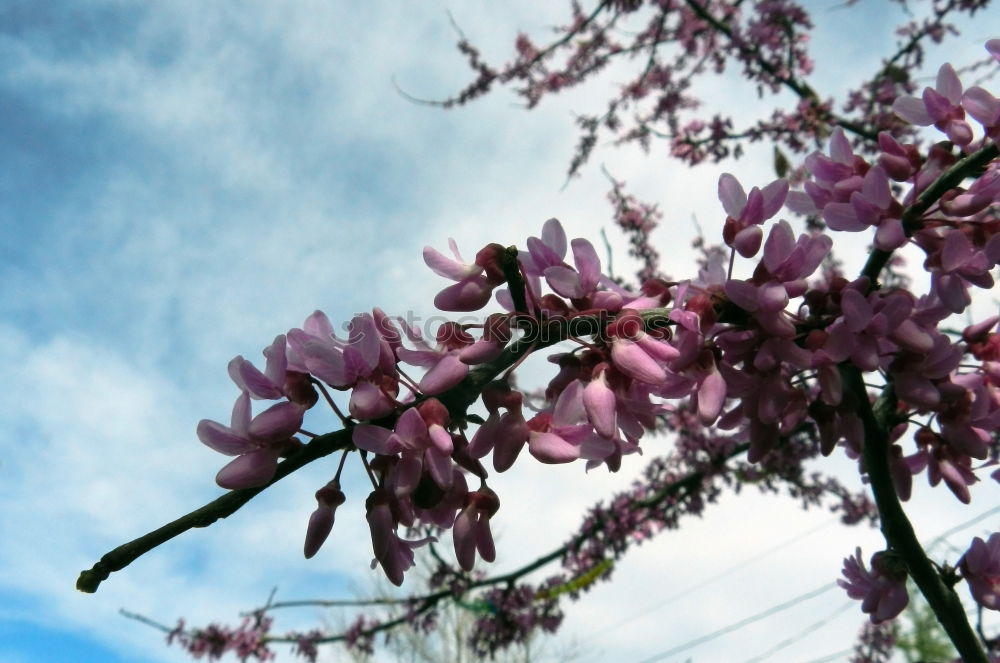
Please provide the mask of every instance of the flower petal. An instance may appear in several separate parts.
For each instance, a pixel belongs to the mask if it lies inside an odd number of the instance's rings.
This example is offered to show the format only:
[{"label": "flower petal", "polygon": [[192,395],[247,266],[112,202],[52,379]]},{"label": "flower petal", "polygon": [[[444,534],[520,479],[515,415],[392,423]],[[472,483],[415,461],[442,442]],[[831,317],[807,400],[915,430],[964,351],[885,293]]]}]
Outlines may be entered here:
[{"label": "flower petal", "polygon": [[248,430],[250,437],[257,440],[274,442],[286,440],[292,437],[302,425],[304,411],[300,405],[287,401],[273,406],[258,415],[251,422]]},{"label": "flower petal", "polygon": [[475,264],[468,265],[449,258],[430,246],[425,246],[423,250],[423,258],[425,263],[432,271],[440,276],[456,281],[460,281],[481,272],[483,268]]},{"label": "flower petal", "polygon": [[528,443],[530,453],[541,462],[549,464],[560,464],[574,461],[580,457],[580,450],[578,446],[571,444],[556,434],[549,432],[531,432]]},{"label": "flower petal", "polygon": [[724,173],[720,178],[718,184],[718,196],[727,215],[735,219],[739,218],[747,202],[747,196],[743,188],[737,179],[732,175],[728,173]]},{"label": "flower petal", "polygon": [[398,437],[393,432],[379,426],[360,424],[354,427],[352,433],[352,440],[354,445],[359,448],[380,455],[394,455],[403,449]]},{"label": "flower petal", "polygon": [[239,456],[220,470],[216,477],[216,482],[220,487],[232,490],[257,487],[267,484],[274,475],[277,468],[279,449],[275,447],[267,447]]},{"label": "flower petal", "polygon": [[202,419],[197,426],[197,436],[202,443],[220,453],[230,456],[235,456],[246,453],[258,447],[244,437],[234,433],[231,429],[214,421]]}]

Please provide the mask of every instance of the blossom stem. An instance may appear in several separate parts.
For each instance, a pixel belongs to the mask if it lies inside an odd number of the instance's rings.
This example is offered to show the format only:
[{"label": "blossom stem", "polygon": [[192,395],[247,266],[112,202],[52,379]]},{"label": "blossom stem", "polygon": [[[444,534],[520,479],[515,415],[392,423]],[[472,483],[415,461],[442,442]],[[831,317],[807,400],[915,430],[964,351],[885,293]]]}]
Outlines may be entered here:
[{"label": "blossom stem", "polygon": [[344,415],[332,399],[325,386],[319,381],[314,378],[310,380],[317,386],[318,386],[325,399],[346,428],[348,428],[351,424],[350,420]]},{"label": "blossom stem", "polygon": [[378,490],[379,486],[373,472],[367,459],[367,452],[362,449],[360,456],[366,471],[375,490]]},{"label": "blossom stem", "polygon": [[345,449],[342,453],[339,463],[338,467],[333,480],[339,482],[346,460],[349,450]]},{"label": "blossom stem", "polygon": [[503,373],[502,380],[509,383],[509,379],[511,375],[525,360],[535,349],[535,343],[531,343],[533,344]]},{"label": "blossom stem", "polygon": [[408,389],[410,389],[414,395],[418,394],[420,393],[419,388],[414,380],[403,371],[401,366],[397,365],[397,371],[401,377],[400,381],[404,383]]}]

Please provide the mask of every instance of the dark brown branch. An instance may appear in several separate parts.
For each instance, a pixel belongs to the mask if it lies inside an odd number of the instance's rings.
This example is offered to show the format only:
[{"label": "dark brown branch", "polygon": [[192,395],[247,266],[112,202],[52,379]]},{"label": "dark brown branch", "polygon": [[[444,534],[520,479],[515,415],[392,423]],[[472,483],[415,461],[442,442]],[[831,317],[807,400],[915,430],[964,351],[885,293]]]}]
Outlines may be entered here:
[{"label": "dark brown branch", "polygon": [[[302,449],[280,463],[273,479],[265,486],[231,491],[207,504],[159,528],[108,552],[91,569],[81,572],[76,585],[78,590],[93,594],[110,574],[124,568],[144,554],[192,528],[206,527],[233,514],[255,496],[281,479],[311,462],[340,450],[353,448],[349,430],[343,430],[315,437]],[[473,369],[461,384],[436,397],[447,406],[454,420],[463,419],[469,406],[473,404],[485,386],[525,354],[553,345],[570,337],[580,337],[598,333],[603,330],[601,316],[581,316],[541,321],[532,331],[536,337],[526,337],[506,349],[497,359]],[[649,325],[662,324],[668,313],[665,309],[653,309],[642,314]]]},{"label": "dark brown branch", "polygon": [[880,514],[881,529],[888,545],[905,563],[911,576],[932,609],[965,663],[989,663],[988,657],[966,617],[964,607],[955,592],[945,584],[919,542],[911,524],[900,503],[890,474],[888,432],[896,423],[893,419],[896,400],[891,384],[887,386],[873,408],[869,401],[859,368],[844,363],[840,368],[846,388],[855,393],[860,404],[858,413],[864,425],[863,457],[874,498]]},{"label": "dark brown branch", "polygon": [[261,487],[233,490],[195,510],[157,529],[114,549],[103,556],[91,569],[81,572],[76,585],[78,590],[93,594],[109,575],[124,568],[139,557],[173,538],[193,528],[206,527],[233,514],[259,493],[303,466],[336,451],[351,447],[350,431],[342,430],[313,438],[306,446],[279,464],[274,477],[269,483]]},{"label": "dark brown branch", "polygon": [[[840,366],[845,386],[855,394],[860,405],[858,413],[864,425],[863,458],[880,518],[882,531],[889,546],[905,563],[909,572],[964,661],[968,663],[988,663],[988,657],[966,617],[964,607],[952,588],[946,585],[921,546],[900,502],[892,481],[889,465],[889,432],[896,423],[894,410],[896,402],[893,386],[890,381],[872,408],[860,370],[847,362]],[[921,228],[921,217],[947,192],[980,170],[1000,154],[996,144],[991,143],[956,163],[933,182],[904,212],[902,218],[905,232],[908,237]],[[874,249],[862,271],[874,289],[881,271],[891,256],[891,252]]]}]

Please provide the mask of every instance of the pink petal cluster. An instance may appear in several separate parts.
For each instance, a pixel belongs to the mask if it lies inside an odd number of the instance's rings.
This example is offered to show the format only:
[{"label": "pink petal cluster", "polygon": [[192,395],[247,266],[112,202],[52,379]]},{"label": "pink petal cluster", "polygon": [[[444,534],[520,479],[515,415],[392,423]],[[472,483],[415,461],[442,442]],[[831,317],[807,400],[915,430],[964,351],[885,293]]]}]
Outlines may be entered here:
[{"label": "pink petal cluster", "polygon": [[754,257],[759,249],[763,236],[761,225],[764,221],[774,216],[784,204],[789,191],[788,181],[780,178],[762,189],[753,186],[749,194],[745,193],[738,180],[729,173],[721,175],[718,186],[718,195],[728,216],[723,229],[723,238],[727,246],[733,247],[744,258]]},{"label": "pink petal cluster", "polygon": [[994,533],[985,541],[979,537],[975,537],[969,548],[959,561],[958,566],[963,576],[968,583],[973,597],[978,604],[988,609],[995,610],[1000,610],[1000,533]]},{"label": "pink petal cluster", "polygon": [[962,106],[962,85],[952,66],[946,63],[939,68],[935,88],[926,87],[921,98],[906,96],[898,98],[893,106],[893,110],[906,121],[919,126],[934,126],[946,134],[951,141],[963,147],[971,143],[973,136],[971,128],[965,120],[965,112]]},{"label": "pink petal cluster", "polygon": [[868,615],[872,623],[877,624],[890,620],[899,615],[908,604],[909,599],[905,584],[906,572],[890,562],[885,553],[876,553],[872,556],[870,571],[865,565],[861,556],[861,549],[857,548],[854,556],[845,558],[842,572],[845,578],[837,581],[851,599],[862,600],[862,611]]},{"label": "pink petal cluster", "polygon": [[302,424],[304,408],[290,401],[276,404],[251,419],[250,393],[244,391],[234,404],[230,427],[210,420],[201,420],[197,427],[197,434],[202,443],[220,453],[237,457],[220,470],[215,479],[219,486],[229,489],[249,488],[268,484],[277,469],[278,458],[297,448],[301,444],[294,436]]}]

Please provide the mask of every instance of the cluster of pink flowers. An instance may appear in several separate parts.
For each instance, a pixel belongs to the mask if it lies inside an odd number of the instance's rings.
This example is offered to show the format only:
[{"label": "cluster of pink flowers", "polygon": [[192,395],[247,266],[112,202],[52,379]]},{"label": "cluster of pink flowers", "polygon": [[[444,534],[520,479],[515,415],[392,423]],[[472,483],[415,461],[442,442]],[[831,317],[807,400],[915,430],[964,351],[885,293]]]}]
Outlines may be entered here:
[{"label": "cluster of pink flowers", "polygon": [[232,653],[243,662],[252,659],[259,661],[269,661],[275,658],[275,653],[268,648],[267,639],[273,619],[263,614],[247,616],[237,628],[216,624],[212,624],[202,629],[186,630],[184,620],[179,620],[177,626],[166,635],[168,644],[176,641],[195,659],[206,657],[209,661],[220,660],[226,653]]},{"label": "cluster of pink flowers", "polygon": [[[354,448],[345,451],[335,475],[317,491],[304,542],[305,557],[316,555],[332,530],[336,510],[347,498],[340,486],[345,457],[355,449],[373,488],[365,503],[375,565],[397,586],[414,563],[414,551],[450,529],[457,563],[465,571],[497,557],[490,525],[502,502],[490,486],[486,459],[496,473],[510,470],[525,454],[548,465],[575,462],[617,471],[626,456],[640,452],[644,435],[669,419],[681,435],[679,454],[701,478],[723,473],[714,460],[745,444],[749,476],[757,466],[781,476],[784,466],[801,473],[801,460],[817,452],[863,458],[869,394],[851,388],[845,376],[854,373],[878,380],[891,404],[889,440],[885,453],[896,495],[906,501],[920,472],[967,504],[980,470],[996,464],[1000,409],[1000,334],[995,316],[967,326],[961,334],[942,331],[942,321],[969,308],[972,288],[990,288],[1000,256],[1000,161],[990,157],[966,189],[964,177],[948,180],[960,159],[992,145],[1000,130],[1000,102],[982,87],[965,90],[948,64],[921,97],[898,97],[893,107],[900,118],[916,125],[933,126],[949,140],[926,149],[883,131],[875,154],[858,154],[840,128],[832,133],[828,150],[807,157],[800,192],[782,178],[747,193],[732,174],[719,178],[725,251],[713,251],[696,277],[678,282],[648,275],[640,287],[631,290],[605,274],[596,250],[585,238],[570,239],[554,218],[518,252],[489,243],[468,264],[450,240],[451,258],[428,246],[423,260],[434,273],[451,281],[433,302],[443,312],[477,312],[494,300],[503,310],[476,324],[442,323],[427,342],[422,330],[377,308],[354,316],[343,339],[319,310],[264,349],[264,371],[240,356],[229,362],[229,373],[239,390],[229,425],[200,421],[198,439],[233,459],[215,477],[221,487],[233,489],[260,487],[272,481],[281,458],[301,450],[305,413],[324,397],[350,430]],[[872,232],[875,256],[911,246],[922,252],[931,286],[921,294],[879,283],[881,265],[852,281],[822,268],[834,242],[818,229],[797,235],[786,220],[774,219],[784,207],[823,220],[831,232]],[[906,566],[892,549],[875,553],[866,567],[859,550],[844,562],[842,585],[876,624],[894,618],[907,605]],[[585,532],[600,520],[601,534],[565,555],[571,573],[587,573],[655,529],[672,526],[677,512],[657,518],[638,508],[633,494],[594,514]],[[481,651],[489,653],[536,625],[554,628],[561,615],[539,589],[493,592],[491,602],[505,605],[506,621],[483,617]],[[983,607],[1000,610],[1000,533],[975,540],[958,564],[974,598]],[[770,15],[790,10],[791,2],[766,2],[767,10],[745,33],[761,44],[752,50],[738,33],[729,36],[741,59],[760,67],[762,50],[793,48],[797,70],[808,70],[808,61]],[[552,379],[537,397],[518,390],[513,375],[524,359],[555,344]],[[840,496],[846,519],[859,520],[869,515],[871,505],[830,484],[797,482],[804,501],[826,492]],[[259,656],[248,635],[209,632],[183,643],[194,653],[240,648]],[[655,210],[637,211],[619,194],[619,223],[632,225],[641,241],[656,218]],[[683,509],[694,514],[713,493],[700,487]],[[327,389],[348,392],[347,415],[338,410]],[[766,70],[768,85],[780,85],[791,73]],[[253,415],[253,400],[279,401]],[[798,436],[803,429],[815,431],[813,447]],[[523,58],[534,57],[530,43],[518,44]],[[468,409],[480,401],[486,418]]]},{"label": "cluster of pink flowers", "polygon": [[[418,329],[377,309],[353,317],[345,340],[337,337],[328,318],[318,311],[265,349],[265,371],[239,356],[230,363],[230,374],[241,391],[229,426],[202,420],[197,431],[204,444],[237,458],[220,471],[216,481],[227,489],[260,486],[272,479],[280,457],[296,450],[304,413],[318,401],[315,387],[349,391],[354,446],[375,456],[362,459],[374,487],[366,502],[376,562],[396,585],[413,563],[413,550],[434,537],[403,538],[398,528],[451,528],[459,566],[470,571],[477,556],[491,562],[496,556],[489,522],[501,505],[481,461],[492,453],[492,468],[501,473],[514,465],[524,448],[541,463],[584,462],[617,470],[625,456],[639,451],[641,439],[674,400],[687,401],[702,423],[734,431],[749,443],[748,461],[760,462],[787,436],[808,421],[818,428],[825,455],[841,443],[851,456],[860,455],[864,437],[853,394],[846,395],[840,369],[846,362],[867,373],[879,372],[895,387],[900,422],[926,417],[914,436],[916,452],[906,457],[897,443],[890,453],[898,494],[908,498],[911,475],[926,469],[932,485],[942,481],[965,503],[979,462],[987,459],[992,431],[1000,427],[996,362],[986,361],[970,370],[959,366],[968,350],[995,360],[998,346],[995,317],[966,329],[963,342],[939,331],[939,322],[969,305],[968,287],[991,287],[990,271],[1000,260],[1000,224],[990,215],[1000,195],[1000,173],[994,165],[967,190],[954,187],[920,217],[904,219],[904,213],[956,158],[939,150],[923,161],[915,147],[881,135],[882,152],[872,162],[856,154],[838,129],[827,153],[809,156],[803,192],[791,192],[785,179],[746,192],[731,174],[720,177],[719,197],[727,214],[722,237],[735,254],[756,261],[746,279],[741,265],[703,270],[699,279],[677,283],[651,279],[632,292],[605,275],[595,248],[585,239],[568,240],[559,221],[549,220],[508,265],[501,245],[487,245],[467,264],[452,241],[453,259],[427,247],[423,259],[434,272],[454,282],[434,298],[440,310],[462,312],[482,309],[493,295],[507,313],[493,314],[480,325],[441,324],[431,345]],[[869,277],[809,281],[831,249],[832,240],[822,232],[796,236],[785,220],[772,223],[764,238],[764,226],[787,201],[798,212],[821,215],[833,231],[875,230],[875,246],[887,252],[911,242],[923,250],[933,277],[929,292],[919,298],[901,289],[878,289]],[[512,388],[510,377],[520,358],[557,340],[570,340],[576,348],[549,356],[558,369],[530,419],[524,415],[525,395]],[[957,76],[946,66],[922,102],[940,130],[957,134],[970,150]],[[335,510],[345,499],[337,476],[316,493],[318,505],[309,522],[304,553],[314,555],[331,530]],[[444,405],[477,365],[495,371],[480,389],[488,416],[470,438],[466,432],[472,421],[464,408]],[[882,580],[851,562],[851,592],[872,601]],[[903,605],[893,596],[867,611],[880,618]],[[252,417],[251,399],[282,400]],[[898,103],[910,119],[920,119],[915,99]],[[573,321],[587,321],[589,340],[572,334]],[[421,378],[409,378],[402,364],[425,369]],[[977,114],[990,103],[983,93],[975,93]],[[492,362],[510,352],[503,376]],[[904,196],[893,182],[911,184]],[[898,439],[908,425],[902,422],[893,433]],[[479,479],[479,488],[470,488],[467,476]]]}]

